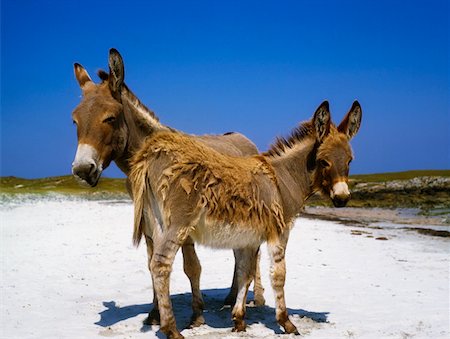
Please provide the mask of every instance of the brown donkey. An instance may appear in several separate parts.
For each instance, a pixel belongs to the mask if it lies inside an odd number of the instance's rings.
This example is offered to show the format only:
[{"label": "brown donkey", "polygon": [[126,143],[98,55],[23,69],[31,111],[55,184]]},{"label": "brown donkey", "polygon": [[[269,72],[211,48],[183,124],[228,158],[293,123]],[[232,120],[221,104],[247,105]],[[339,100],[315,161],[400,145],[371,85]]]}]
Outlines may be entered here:
[{"label": "brown donkey", "polygon": [[[199,243],[213,247],[232,248],[237,252],[238,294],[232,313],[235,331],[245,331],[244,315],[246,295],[255,271],[255,260],[260,244],[266,240],[271,261],[270,277],[276,298],[276,319],[287,333],[299,333],[288,317],[284,294],[285,272],[285,251],[291,227],[296,216],[301,212],[304,202],[313,192],[320,191],[329,196],[337,207],[345,206],[350,197],[347,182],[352,153],[349,141],[358,131],[362,115],[360,104],[355,101],[349,112],[338,127],[331,123],[328,102],[321,103],[311,121],[302,124],[294,130],[288,139],[279,139],[266,154],[245,158],[233,157],[221,154],[193,139],[177,132],[160,131],[149,137],[132,159],[130,178],[135,206],[134,243],[138,245],[142,237],[152,238],[154,245],[151,267],[161,315],[161,330],[170,338],[183,338],[177,328],[170,301],[169,280],[174,257],[179,248],[189,237]],[[144,215],[148,217],[148,222],[143,223]]]},{"label": "brown donkey", "polygon": [[[96,186],[103,170],[108,167],[111,161],[115,161],[119,168],[128,176],[130,171],[129,161],[132,155],[139,147],[146,137],[157,131],[168,131],[172,129],[160,123],[155,114],[144,105],[140,101],[129,89],[124,82],[124,64],[122,58],[117,50],[111,49],[109,55],[109,74],[103,71],[99,71],[99,75],[102,80],[101,84],[95,84],[85,69],[79,64],[74,65],[75,75],[83,94],[82,101],[73,112],[73,121],[77,126],[78,146],[72,170],[75,177],[91,186]],[[202,315],[203,303],[199,285],[199,281],[201,269],[192,240],[188,237],[182,247],[184,262],[184,270],[189,278],[192,286],[194,313],[192,319],[192,326],[203,324],[204,320]],[[237,156],[245,156],[257,154],[257,148],[251,141],[241,134],[237,133],[228,133],[224,135],[190,136],[222,153]],[[255,280],[255,304],[264,305],[263,289],[258,271]],[[148,323],[159,323],[158,301],[155,293],[153,303],[154,307],[146,321]],[[235,273],[231,290],[226,300],[228,304],[234,303],[237,293],[237,282]],[[149,269],[153,248],[153,243],[151,238],[146,238]]]}]

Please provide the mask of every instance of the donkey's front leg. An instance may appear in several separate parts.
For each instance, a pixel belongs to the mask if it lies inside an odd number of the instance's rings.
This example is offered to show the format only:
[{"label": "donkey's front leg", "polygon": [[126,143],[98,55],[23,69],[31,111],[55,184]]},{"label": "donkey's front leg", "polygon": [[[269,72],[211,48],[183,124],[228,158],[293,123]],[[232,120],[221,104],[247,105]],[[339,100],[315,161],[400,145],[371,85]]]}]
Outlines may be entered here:
[{"label": "donkey's front leg", "polygon": [[[176,323],[172,308],[170,297],[170,276],[174,259],[178,250],[187,238],[186,232],[182,232],[178,233],[176,227],[173,226],[169,229],[167,229],[154,240],[155,247],[151,262],[151,270],[153,275],[154,289],[156,290],[161,322],[160,330],[170,339],[178,339],[183,337],[176,327]],[[186,234],[183,239],[178,235],[182,233]]]},{"label": "donkey's front leg", "polygon": [[234,250],[236,261],[236,272],[238,289],[236,301],[232,311],[232,319],[234,322],[234,326],[233,331],[245,331],[246,325],[244,319],[246,307],[246,302],[248,289],[251,283],[254,278],[256,261],[256,257],[258,249],[252,248],[244,248]]},{"label": "donkey's front leg", "polygon": [[205,323],[205,320],[203,316],[204,303],[200,289],[200,284],[201,266],[197,256],[192,238],[188,237],[184,243],[182,247],[183,259],[184,271],[190,280],[192,293],[192,307],[193,313],[191,318],[190,327],[197,327]]},{"label": "donkey's front leg", "polygon": [[287,241],[289,231],[285,230],[281,237],[285,239],[278,239],[269,243],[268,244],[268,250],[271,262],[270,276],[272,287],[274,291],[276,303],[276,318],[279,324],[285,329],[286,333],[294,333],[298,335],[299,333],[296,327],[289,319],[286,307],[284,289],[286,273],[285,260],[285,252]]},{"label": "donkey's front leg", "polygon": [[154,283],[153,276],[151,270],[151,261],[153,254],[153,241],[149,236],[145,236],[146,243],[147,247],[148,269],[149,269],[152,280],[153,298],[153,307],[151,311],[149,312],[148,317],[144,320],[144,324],[149,325],[159,325],[160,323],[160,316],[158,306],[158,301],[155,289],[154,288]]}]

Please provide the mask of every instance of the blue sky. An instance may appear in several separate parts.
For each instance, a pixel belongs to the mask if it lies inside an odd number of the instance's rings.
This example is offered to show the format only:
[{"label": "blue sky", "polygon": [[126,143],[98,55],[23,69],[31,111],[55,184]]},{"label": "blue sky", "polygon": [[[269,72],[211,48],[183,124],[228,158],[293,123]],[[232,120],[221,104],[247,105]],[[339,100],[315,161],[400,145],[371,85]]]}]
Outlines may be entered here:
[{"label": "blue sky", "polygon": [[[98,69],[107,68],[108,48],[116,47],[124,57],[127,84],[160,118],[162,122],[183,131],[196,134],[240,131],[253,140],[263,152],[277,135],[287,135],[297,123],[310,118],[316,107],[325,99],[330,101],[333,120],[338,123],[356,98],[363,107],[363,121],[359,133],[352,142],[355,155],[351,173],[368,173],[417,169],[450,169],[449,96],[449,6],[447,0],[402,1],[345,1],[133,1],[45,1],[1,0],[1,176],[11,175],[29,178],[69,174],[77,143],[71,113],[79,102],[81,93],[73,74],[73,62],[80,62],[94,78]],[[105,171],[105,176],[119,176],[119,170],[113,167]]]}]

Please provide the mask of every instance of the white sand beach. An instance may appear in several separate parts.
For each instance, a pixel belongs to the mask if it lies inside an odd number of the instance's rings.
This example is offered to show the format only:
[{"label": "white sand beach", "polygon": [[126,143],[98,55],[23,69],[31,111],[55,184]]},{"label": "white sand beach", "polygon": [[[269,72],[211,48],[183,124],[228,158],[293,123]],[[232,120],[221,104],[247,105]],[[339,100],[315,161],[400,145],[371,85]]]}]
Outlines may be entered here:
[{"label": "white sand beach", "polygon": [[[143,326],[142,322],[151,308],[152,294],[151,280],[147,268],[145,246],[135,249],[131,243],[133,209],[130,202],[54,200],[45,201],[3,202],[0,208],[1,238],[1,314],[0,333],[2,338],[87,338],[104,337],[127,338],[163,338],[157,327]],[[370,227],[299,217],[292,232],[287,251],[286,301],[291,316],[304,338],[449,338],[449,286],[450,238],[424,235],[411,230],[394,227]],[[246,333],[231,333],[230,309],[221,306],[230,286],[234,261],[231,250],[215,250],[197,246],[203,269],[201,284],[206,306],[205,315],[207,325],[191,330],[183,330],[182,334],[189,338],[266,338],[295,337],[283,334],[275,320],[274,301],[268,275],[269,270],[266,250],[263,245],[261,265],[266,302],[266,307],[248,307],[246,318],[248,326]],[[182,259],[178,253],[171,279],[171,292],[178,328],[188,326],[190,314],[190,284],[182,269]]]}]

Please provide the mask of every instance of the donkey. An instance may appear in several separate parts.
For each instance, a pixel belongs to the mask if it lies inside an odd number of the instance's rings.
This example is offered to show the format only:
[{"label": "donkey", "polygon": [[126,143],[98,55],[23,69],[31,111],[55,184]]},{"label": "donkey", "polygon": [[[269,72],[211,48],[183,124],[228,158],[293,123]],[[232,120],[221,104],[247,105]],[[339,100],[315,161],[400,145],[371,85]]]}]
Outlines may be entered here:
[{"label": "donkey", "polygon": [[[329,105],[326,100],[316,110],[311,120],[298,126],[287,139],[281,137],[265,154],[249,157],[235,157],[224,155],[181,133],[168,131],[159,131],[148,137],[138,152],[132,157],[130,174],[135,210],[133,241],[138,246],[142,236],[153,239],[154,249],[150,264],[158,299],[161,318],[161,330],[169,338],[184,338],[177,328],[170,300],[169,282],[174,256],[188,237],[201,244],[218,248],[232,248],[239,254],[237,263],[238,296],[232,311],[233,331],[245,331],[246,295],[255,271],[255,259],[261,242],[266,242],[271,261],[270,278],[276,298],[276,319],[286,332],[298,334],[298,330],[288,317],[284,294],[285,272],[285,252],[290,230],[296,217],[301,211],[305,201],[312,193],[319,191],[330,197],[336,207],[344,207],[350,197],[348,182],[349,165],[353,156],[349,141],[359,130],[362,114],[361,106],[356,100],[338,127],[331,123]],[[146,214],[149,222],[143,222]]]},{"label": "donkey", "polygon": [[[119,168],[128,176],[130,171],[129,161],[132,155],[139,147],[145,138],[157,131],[170,131],[174,129],[161,124],[155,113],[146,107],[130,90],[124,82],[124,65],[122,57],[117,50],[111,49],[109,53],[109,74],[103,71],[97,72],[102,81],[99,85],[94,83],[86,70],[78,63],[74,64],[75,76],[82,90],[82,101],[73,111],[72,118],[77,127],[78,147],[72,167],[73,175],[82,182],[92,186],[96,185],[103,170],[107,168],[111,161],[115,161]],[[192,287],[194,312],[191,326],[201,325],[204,321],[202,315],[203,303],[199,285],[201,267],[197,257],[192,239],[187,238],[182,247],[184,262],[184,270],[190,281]],[[238,156],[244,156],[258,153],[256,146],[242,134],[236,133],[220,135],[190,136],[222,153]],[[254,290],[255,304],[260,305],[265,304],[259,270],[256,274]],[[153,308],[145,322],[149,324],[159,323],[158,300],[154,292]],[[237,280],[235,271],[232,287],[225,301],[226,304],[233,304],[237,294]],[[146,238],[149,265],[153,250],[153,243],[151,238]]]}]

